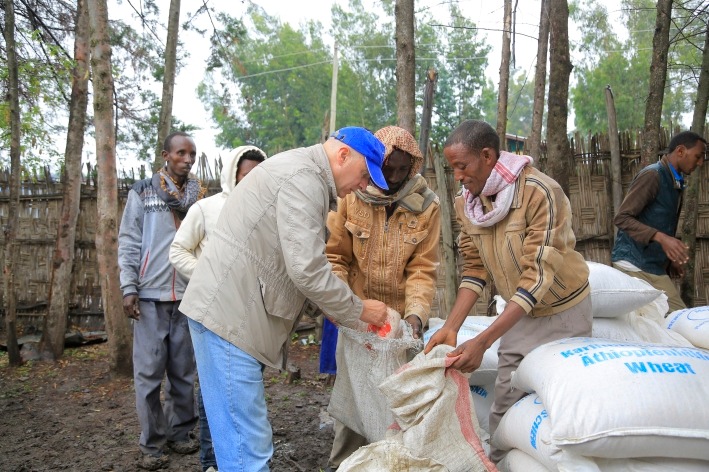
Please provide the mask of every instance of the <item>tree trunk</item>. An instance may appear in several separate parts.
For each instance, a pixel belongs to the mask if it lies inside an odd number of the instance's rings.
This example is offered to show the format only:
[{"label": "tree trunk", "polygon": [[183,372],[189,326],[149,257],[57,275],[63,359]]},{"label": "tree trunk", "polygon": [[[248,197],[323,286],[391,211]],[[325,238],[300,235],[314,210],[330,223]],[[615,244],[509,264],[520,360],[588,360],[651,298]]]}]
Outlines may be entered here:
[{"label": "tree trunk", "polygon": [[180,0],[171,0],[168,19],[168,27],[167,40],[165,52],[165,58],[163,82],[161,107],[160,112],[158,128],[158,135],[157,150],[153,166],[154,171],[159,169],[163,163],[161,152],[163,142],[170,132],[172,124],[172,110],[174,91],[174,86],[176,71],[176,59],[179,27],[180,7]]},{"label": "tree trunk", "polygon": [[90,22],[91,66],[93,77],[93,94],[97,165],[98,169],[97,190],[98,225],[96,233],[96,246],[103,306],[109,345],[111,370],[121,375],[132,375],[132,350],[131,335],[128,322],[122,311],[122,298],[119,285],[119,270],[117,262],[118,210],[115,140],[113,117],[113,79],[111,73],[111,50],[108,34],[108,17],[106,0],[88,0],[88,6]]},{"label": "tree trunk", "polygon": [[549,89],[547,121],[547,173],[559,183],[567,195],[569,195],[569,161],[571,152],[567,135],[569,77],[572,69],[569,54],[568,25],[568,17],[569,13],[567,0],[550,0],[550,75],[549,82],[554,85]]},{"label": "tree trunk", "polygon": [[427,70],[426,82],[424,90],[422,115],[419,138],[419,147],[422,153],[423,159],[423,165],[420,173],[424,175],[429,165],[428,152],[432,113],[434,95],[435,91],[435,85],[437,80],[438,74],[435,69],[431,68]]},{"label": "tree trunk", "polygon": [[648,95],[645,111],[644,128],[641,151],[641,167],[657,161],[659,150],[659,138],[663,100],[667,73],[667,67],[669,44],[669,33],[671,18],[672,0],[658,0],[655,30],[653,38],[653,50],[650,69],[650,75]]},{"label": "tree trunk", "polygon": [[[683,241],[689,248],[689,259],[681,285],[681,295],[683,300],[688,307],[693,307],[695,303],[696,284],[695,277],[696,255],[696,232],[698,216],[698,192],[700,176],[704,174],[703,168],[696,170],[696,175],[690,176],[688,187],[685,192],[684,201],[684,219],[681,236]],[[702,64],[699,78],[692,124],[691,129],[701,135],[705,133],[706,118],[709,101],[709,27],[708,25],[705,38]]]},{"label": "tree trunk", "polygon": [[[611,189],[612,203],[611,222],[613,215],[617,214],[622,203],[623,196],[622,185],[622,175],[619,134],[617,124],[617,117],[613,93],[609,84],[605,92],[608,121],[608,130],[611,159]],[[615,231],[612,231],[613,239],[615,239]]]},{"label": "tree trunk", "polygon": [[21,362],[17,341],[16,324],[16,290],[14,278],[14,269],[16,265],[17,243],[17,229],[19,217],[20,169],[20,119],[19,96],[18,67],[16,51],[15,32],[14,0],[5,0],[5,17],[4,34],[6,47],[8,74],[8,84],[7,97],[10,107],[10,121],[11,143],[10,148],[11,166],[10,189],[9,212],[7,222],[3,229],[4,237],[4,265],[3,270],[4,290],[4,308],[9,364],[13,366],[19,366]]},{"label": "tree trunk", "polygon": [[398,125],[408,131],[415,137],[416,116],[415,107],[415,54],[414,31],[414,0],[396,0],[395,9],[396,35],[396,53],[397,103]]},{"label": "tree trunk", "polygon": [[509,91],[509,83],[511,35],[512,0],[504,0],[504,19],[501,63],[499,71],[500,75],[500,79],[498,91],[498,103],[496,131],[500,139],[500,149],[507,150],[506,130],[508,97]]},{"label": "tree trunk", "polygon": [[64,174],[62,178],[63,201],[58,223],[57,236],[51,271],[48,310],[40,349],[43,354],[57,360],[63,354],[65,333],[67,324],[71,278],[75,248],[76,225],[80,208],[81,176],[81,163],[88,97],[89,37],[88,11],[86,4],[87,0],[78,0],[77,7],[74,54],[75,65],[73,70],[72,87],[66,148]]},{"label": "tree trunk", "polygon": [[528,154],[538,160],[541,155],[541,135],[543,119],[543,114],[545,102],[546,70],[549,38],[549,0],[542,0],[541,7],[537,59],[535,77],[533,111],[531,133],[528,142],[527,150]]},{"label": "tree trunk", "polygon": [[704,133],[706,123],[709,100],[709,25],[707,25],[703,53],[703,59],[699,77],[692,124],[691,129],[701,135]]}]

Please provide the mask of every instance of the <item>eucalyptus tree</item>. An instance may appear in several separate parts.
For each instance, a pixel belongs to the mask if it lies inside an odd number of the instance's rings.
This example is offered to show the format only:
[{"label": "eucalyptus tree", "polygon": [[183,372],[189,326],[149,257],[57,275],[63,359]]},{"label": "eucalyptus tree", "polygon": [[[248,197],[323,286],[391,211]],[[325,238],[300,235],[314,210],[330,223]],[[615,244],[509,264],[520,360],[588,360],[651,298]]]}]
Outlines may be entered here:
[{"label": "eucalyptus tree", "polygon": [[[576,129],[586,132],[601,132],[607,130],[607,120],[603,91],[608,84],[613,88],[619,129],[639,129],[644,121],[645,107],[649,89],[653,34],[655,28],[656,2],[652,0],[623,0],[618,6],[619,11],[609,11],[601,4],[589,0],[577,2],[572,9],[572,15],[581,33],[581,39],[574,45],[577,52],[574,57],[577,64],[574,71],[576,81],[571,93]],[[667,64],[667,75],[662,106],[662,126],[681,125],[683,116],[690,111],[702,55],[702,35],[706,31],[707,3],[700,0],[686,0],[674,3],[670,31]],[[619,13],[623,23],[610,22],[616,17],[615,13]]]},{"label": "eucalyptus tree", "polygon": [[114,372],[127,376],[132,374],[132,338],[127,318],[122,314],[122,296],[119,285],[119,272],[117,260],[118,220],[118,207],[116,165],[116,145],[114,127],[113,102],[113,74],[111,58],[112,50],[109,38],[108,12],[106,0],[87,0],[90,34],[91,70],[93,78],[93,105],[95,118],[98,177],[97,199],[98,223],[95,240],[103,306],[109,345],[110,367]]},{"label": "eucalyptus tree", "polygon": [[[58,122],[57,115],[68,103],[72,58],[63,46],[73,32],[74,3],[61,0],[36,0],[31,2],[20,0],[12,3],[15,22],[15,54],[22,136],[20,142],[22,165],[25,169],[36,168],[45,163],[60,159],[60,153],[53,145],[57,133],[63,132],[64,127]],[[9,156],[5,151],[10,149],[10,126],[8,102],[4,101],[0,103],[0,164],[7,164]],[[0,79],[3,89],[7,90],[10,75],[9,64],[8,43],[4,40],[0,46]],[[4,8],[2,13],[4,24],[6,13]]]}]

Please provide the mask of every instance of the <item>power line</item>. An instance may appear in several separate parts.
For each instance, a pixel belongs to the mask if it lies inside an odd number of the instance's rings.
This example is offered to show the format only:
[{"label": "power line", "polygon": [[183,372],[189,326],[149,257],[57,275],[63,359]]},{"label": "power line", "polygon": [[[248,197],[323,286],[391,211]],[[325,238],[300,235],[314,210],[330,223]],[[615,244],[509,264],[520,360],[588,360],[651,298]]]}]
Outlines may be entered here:
[{"label": "power line", "polygon": [[329,60],[325,61],[322,61],[314,63],[297,66],[281,69],[261,72],[253,74],[237,77],[237,79],[243,79],[261,76],[276,73],[289,71],[299,69],[325,64],[329,64],[332,62]]},{"label": "power line", "polygon": [[127,2],[135,12],[141,20],[142,25],[148,29],[156,39],[161,46],[165,49],[165,46],[157,34],[152,27],[148,24],[144,14],[142,11],[138,11],[131,1],[132,0],[127,0]]}]

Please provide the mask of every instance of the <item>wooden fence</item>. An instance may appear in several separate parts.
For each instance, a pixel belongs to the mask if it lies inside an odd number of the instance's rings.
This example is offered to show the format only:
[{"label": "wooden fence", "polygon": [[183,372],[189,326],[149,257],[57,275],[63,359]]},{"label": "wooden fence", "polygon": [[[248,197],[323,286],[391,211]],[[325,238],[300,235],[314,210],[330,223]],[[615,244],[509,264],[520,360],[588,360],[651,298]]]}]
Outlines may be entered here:
[{"label": "wooden fence", "polygon": [[[60,182],[46,174],[29,176],[22,181],[18,233],[20,252],[15,278],[18,289],[18,325],[28,332],[39,327],[46,310],[52,257],[62,199]],[[609,144],[607,135],[577,136],[570,141],[574,156],[569,156],[572,172],[569,187],[573,216],[572,224],[577,240],[577,248],[588,260],[609,264],[613,234]],[[103,327],[103,315],[96,253],[94,241],[97,217],[95,171],[87,167],[81,194],[81,209],[77,223],[76,250],[71,286],[69,325],[90,330]],[[697,230],[696,277],[697,286],[696,305],[706,305],[709,298],[709,189],[706,182],[709,169],[702,167],[689,178],[699,180],[699,217]],[[622,181],[625,190],[638,170],[641,144],[639,133],[628,132],[621,135]],[[208,185],[211,194],[219,191],[219,163],[212,169],[207,166],[204,155],[195,169]],[[5,225],[8,215],[9,193],[9,170],[0,170],[0,225]],[[437,295],[431,316],[446,315],[449,309],[443,301],[445,266],[439,268]],[[131,184],[145,174],[145,169],[122,176],[119,180],[119,199],[122,207]],[[486,314],[490,299],[490,288],[476,306],[476,313]],[[458,189],[451,170],[446,171],[449,194],[452,198]],[[433,189],[438,192],[432,166],[428,165],[424,174]],[[546,160],[543,155],[535,165],[544,170]],[[659,147],[666,147],[669,133],[665,132]],[[454,219],[450,223],[456,235],[459,229]],[[441,153],[433,151],[432,158],[443,159]],[[0,231],[0,249],[4,248],[4,239]],[[4,253],[4,249],[0,254],[0,263]]]}]

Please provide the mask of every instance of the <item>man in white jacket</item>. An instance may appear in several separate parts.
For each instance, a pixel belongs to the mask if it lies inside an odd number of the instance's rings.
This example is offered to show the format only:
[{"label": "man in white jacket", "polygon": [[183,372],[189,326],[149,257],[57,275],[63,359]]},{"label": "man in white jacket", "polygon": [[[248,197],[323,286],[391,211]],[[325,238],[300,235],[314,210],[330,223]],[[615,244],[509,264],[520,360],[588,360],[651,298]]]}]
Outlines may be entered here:
[{"label": "man in white jacket", "polygon": [[[170,247],[169,256],[170,262],[180,274],[189,279],[193,272],[200,254],[209,239],[211,230],[216,226],[216,222],[229,194],[242,179],[254,168],[266,159],[266,154],[260,149],[254,146],[240,146],[231,152],[224,161],[221,176],[221,182],[222,192],[205,199],[199,201],[193,205],[180,226]],[[200,460],[202,471],[218,470],[208,422],[200,389],[197,393],[200,421]]]},{"label": "man in white jacket", "polygon": [[378,300],[363,300],[354,294],[346,283],[333,274],[325,253],[327,212],[337,209],[337,196],[342,198],[354,190],[366,188],[371,178],[382,189],[388,188],[381,169],[385,147],[370,131],[360,127],[345,127],[337,131],[322,144],[289,150],[271,157],[257,167],[234,190],[226,201],[212,234],[214,240],[204,247],[180,307],[189,320],[204,402],[212,429],[215,452],[221,469],[242,472],[266,472],[273,452],[272,430],[268,419],[263,372],[264,367],[285,368],[287,347],[308,299],[339,324],[352,328],[360,321],[378,326],[383,326],[387,314],[386,305]]},{"label": "man in white jacket", "polygon": [[257,165],[265,160],[267,156],[262,150],[254,146],[242,146],[237,148],[224,159],[221,175],[221,182],[222,192],[197,202],[187,214],[176,234],[169,253],[170,261],[178,272],[188,278],[192,275],[200,254],[209,239],[210,233],[215,226],[223,206],[229,195],[240,181]]}]

